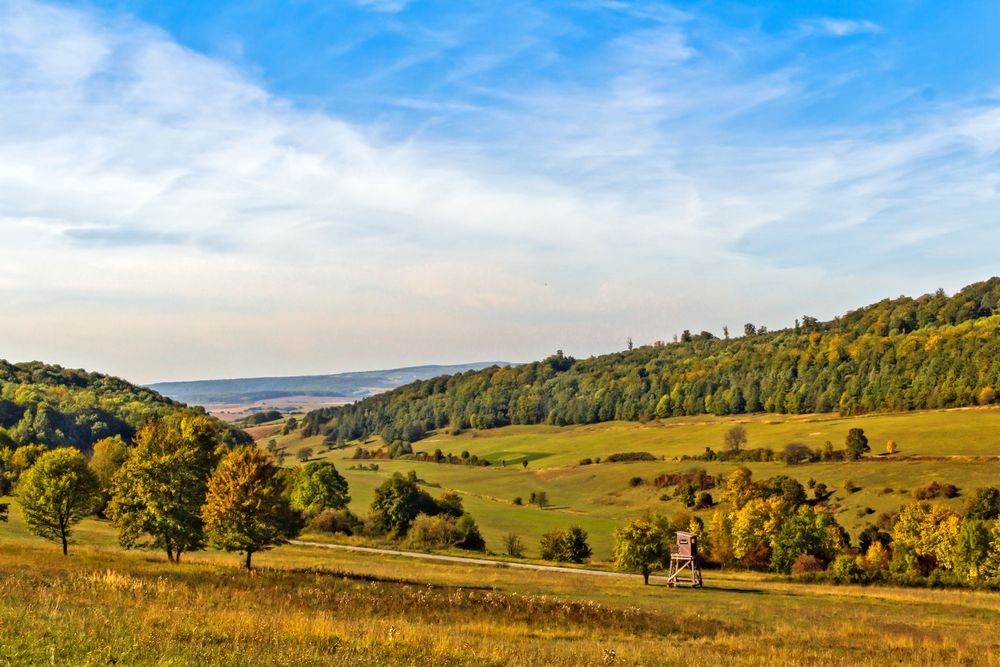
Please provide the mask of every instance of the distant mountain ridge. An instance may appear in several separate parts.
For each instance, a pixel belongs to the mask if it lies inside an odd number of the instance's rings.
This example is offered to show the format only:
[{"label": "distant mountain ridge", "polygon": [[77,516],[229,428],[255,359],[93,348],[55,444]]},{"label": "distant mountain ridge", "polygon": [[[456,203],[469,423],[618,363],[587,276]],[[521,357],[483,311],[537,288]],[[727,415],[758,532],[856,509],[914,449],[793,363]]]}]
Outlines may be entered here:
[{"label": "distant mountain ridge", "polygon": [[416,381],[442,376],[480,370],[492,366],[510,366],[510,362],[489,361],[452,365],[425,365],[392,369],[316,375],[263,377],[167,382],[156,383],[145,386],[175,400],[194,404],[241,403],[296,396],[363,398]]}]

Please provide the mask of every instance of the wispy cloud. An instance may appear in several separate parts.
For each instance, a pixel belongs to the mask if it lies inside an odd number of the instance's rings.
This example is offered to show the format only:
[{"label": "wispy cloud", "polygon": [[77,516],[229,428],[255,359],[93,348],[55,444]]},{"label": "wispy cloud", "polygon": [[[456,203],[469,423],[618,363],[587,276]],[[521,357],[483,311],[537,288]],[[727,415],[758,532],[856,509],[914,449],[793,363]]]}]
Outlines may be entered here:
[{"label": "wispy cloud", "polygon": [[806,34],[822,34],[840,37],[879,33],[883,31],[882,27],[873,21],[830,18],[815,18],[800,22],[800,30]]},{"label": "wispy cloud", "polygon": [[373,11],[389,13],[396,13],[404,10],[410,4],[411,0],[352,0],[356,5]]},{"label": "wispy cloud", "polygon": [[[807,302],[832,315],[880,285],[895,294],[951,274],[961,281],[990,262],[941,260],[934,276],[900,257],[944,252],[937,230],[964,230],[972,240],[949,238],[951,255],[997,246],[1000,106],[990,100],[958,107],[939,105],[906,120],[858,127],[765,127],[826,95],[803,64],[785,56],[793,38],[700,24],[695,16],[662,13],[593,46],[585,59],[572,59],[559,44],[575,27],[545,22],[537,6],[519,45],[493,44],[466,68],[450,64],[426,90],[393,95],[392,73],[373,92],[434,122],[427,132],[354,121],[293,105],[226,64],[182,47],[160,29],[117,16],[17,2],[0,5],[0,294],[24,315],[5,323],[6,357],[48,359],[127,373],[138,380],[331,370],[481,358],[530,358],[559,347],[583,354],[619,345],[627,334],[640,341],[667,338],[676,330],[786,317]],[[433,29],[408,58],[423,63],[464,45],[462,31]],[[511,83],[510,59],[522,59]]]}]

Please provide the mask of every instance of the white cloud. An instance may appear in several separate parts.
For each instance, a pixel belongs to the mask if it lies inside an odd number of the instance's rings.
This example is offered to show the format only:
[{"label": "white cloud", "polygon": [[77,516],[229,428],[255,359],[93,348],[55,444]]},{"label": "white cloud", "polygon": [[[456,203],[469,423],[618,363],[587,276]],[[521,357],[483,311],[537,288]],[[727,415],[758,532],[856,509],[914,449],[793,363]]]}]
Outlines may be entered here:
[{"label": "white cloud", "polygon": [[354,3],[359,6],[373,11],[389,13],[397,13],[403,10],[410,4],[410,0],[354,0]]},{"label": "white cloud", "polygon": [[832,18],[817,18],[800,22],[800,29],[807,34],[823,34],[841,37],[882,32],[884,28],[873,22],[865,20],[838,19]]},{"label": "white cloud", "polygon": [[[592,84],[484,92],[505,101],[488,120],[483,144],[453,140],[385,142],[375,130],[295,107],[269,93],[226,64],[191,52],[157,29],[124,19],[16,1],[0,8],[0,295],[17,316],[5,321],[3,357],[43,359],[121,373],[141,381],[217,376],[320,372],[438,361],[534,358],[559,347],[580,355],[620,346],[628,334],[638,341],[668,339],[675,331],[787,319],[809,302],[833,315],[881,285],[890,293],[913,290],[910,273],[837,277],[838,293],[829,293],[830,267],[844,264],[813,244],[825,235],[859,233],[890,210],[897,221],[912,217],[912,233],[893,227],[879,239],[862,239],[863,250],[919,245],[935,222],[962,213],[975,225],[983,215],[952,204],[954,197],[996,207],[996,109],[964,111],[905,129],[854,136],[732,138],[724,129],[729,119],[779,102],[798,90],[794,72],[784,69],[739,79],[718,59],[700,57],[674,23],[615,42],[606,55],[610,75]],[[481,112],[486,106],[440,99],[441,113]],[[940,156],[957,150],[965,157],[942,166]]]}]

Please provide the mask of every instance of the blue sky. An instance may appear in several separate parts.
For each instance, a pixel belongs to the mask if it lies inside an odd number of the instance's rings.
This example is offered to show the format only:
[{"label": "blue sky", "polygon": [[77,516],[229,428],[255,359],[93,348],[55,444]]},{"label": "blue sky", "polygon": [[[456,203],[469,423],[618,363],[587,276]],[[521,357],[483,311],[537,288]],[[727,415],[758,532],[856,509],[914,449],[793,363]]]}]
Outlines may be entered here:
[{"label": "blue sky", "polygon": [[5,325],[3,357],[34,358],[116,372],[139,381],[247,375],[316,373],[434,362],[538,358],[559,347],[579,356],[620,349],[629,335],[638,342],[668,340],[681,329],[738,330],[746,320],[780,327],[805,313],[825,318],[884,297],[957,287],[996,274],[995,248],[1000,244],[1000,54],[994,45],[1000,5],[988,2],[906,2],[688,3],[603,1],[470,3],[375,0],[332,2],[39,2],[0,0],[0,260],[0,295],[23,316]]}]

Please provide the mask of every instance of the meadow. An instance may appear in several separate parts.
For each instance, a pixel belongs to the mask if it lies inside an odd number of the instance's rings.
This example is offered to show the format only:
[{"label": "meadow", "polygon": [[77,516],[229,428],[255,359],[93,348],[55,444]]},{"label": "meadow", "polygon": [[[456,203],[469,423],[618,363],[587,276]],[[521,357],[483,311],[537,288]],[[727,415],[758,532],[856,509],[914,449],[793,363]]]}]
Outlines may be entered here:
[{"label": "meadow", "polygon": [[[354,446],[326,452],[321,437],[301,438],[297,433],[273,438],[291,455],[308,446],[317,457],[333,461],[350,483],[353,512],[365,514],[375,488],[393,473],[413,470],[432,487],[430,492],[456,491],[479,524],[490,549],[498,550],[504,534],[520,534],[532,556],[540,534],[576,523],[588,531],[596,559],[610,559],[615,528],[643,514],[658,512],[671,516],[688,511],[677,498],[662,499],[666,491],[649,483],[659,474],[701,467],[714,474],[726,474],[740,464],[679,460],[703,453],[706,447],[721,450],[725,431],[737,424],[747,429],[749,447],[765,447],[780,452],[787,443],[798,442],[816,448],[829,441],[840,449],[850,428],[864,428],[873,451],[861,461],[821,462],[790,466],[780,462],[746,463],[757,479],[786,474],[806,483],[809,479],[824,483],[834,494],[830,500],[839,522],[854,535],[883,512],[892,512],[912,499],[913,488],[932,481],[955,483],[963,492],[1000,483],[1000,408],[977,408],[847,417],[832,415],[761,415],[730,417],[686,417],[642,423],[613,422],[580,427],[516,426],[451,435],[439,433],[414,444],[415,451],[468,452],[495,462],[489,468],[403,460],[353,461]],[[579,465],[580,460],[643,450],[663,459],[657,461]],[[551,504],[545,508],[513,504],[518,496],[526,503],[532,492],[545,491]],[[942,501],[958,509],[966,499],[961,495]],[[884,456],[886,441],[896,441],[899,452]],[[375,437],[362,445],[373,449],[384,444]],[[359,464],[380,466],[378,471],[356,469]],[[708,522],[712,510],[695,512]],[[633,487],[630,481],[637,476],[645,482]],[[843,489],[848,480],[853,491]]]},{"label": "meadow", "polygon": [[241,571],[238,556],[207,551],[189,555],[180,565],[171,565],[158,553],[121,551],[108,524],[90,518],[78,526],[69,557],[63,557],[56,546],[25,534],[15,506],[9,523],[0,527],[0,664],[275,665],[719,665],[880,665],[884,664],[943,665],[1000,664],[1000,640],[982,629],[1000,624],[1000,593],[800,584],[761,574],[707,572],[703,590],[670,589],[662,585],[643,586],[637,579],[609,579],[569,573],[533,572],[286,546],[261,554],[253,574]]}]

